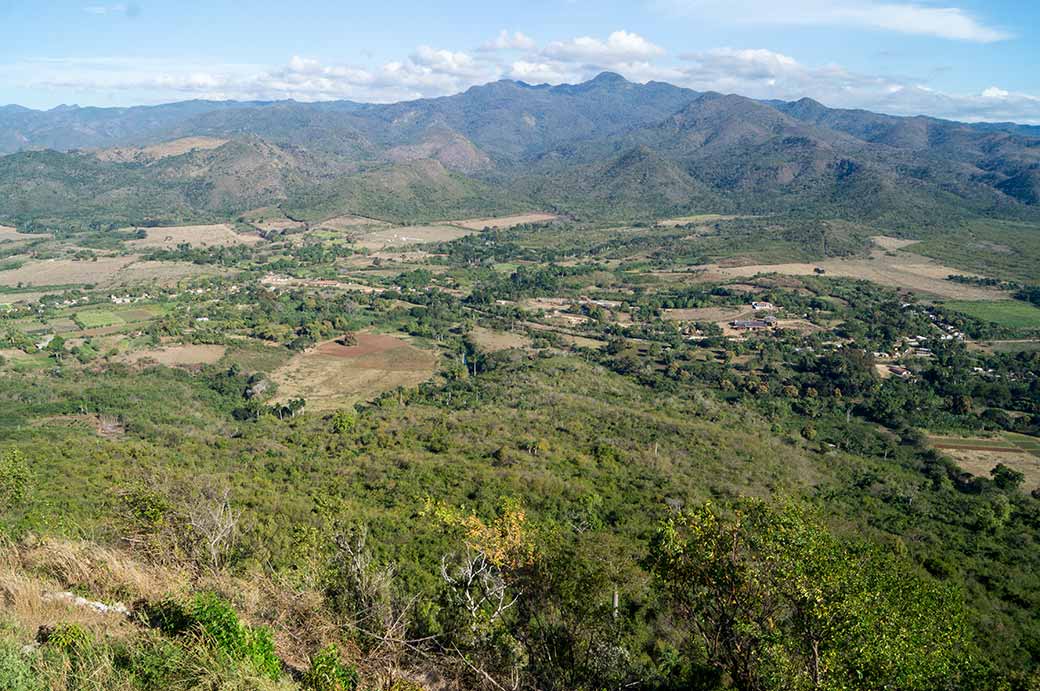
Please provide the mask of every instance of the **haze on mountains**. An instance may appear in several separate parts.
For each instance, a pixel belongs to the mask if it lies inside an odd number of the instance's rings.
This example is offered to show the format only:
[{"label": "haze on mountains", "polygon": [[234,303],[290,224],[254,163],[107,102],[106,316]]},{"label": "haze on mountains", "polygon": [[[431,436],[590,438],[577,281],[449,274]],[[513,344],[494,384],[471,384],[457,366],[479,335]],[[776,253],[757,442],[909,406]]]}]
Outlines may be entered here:
[{"label": "haze on mountains", "polygon": [[399,222],[544,209],[583,219],[636,221],[697,211],[823,215],[894,226],[942,224],[973,216],[1040,219],[1040,128],[1010,124],[968,124],[927,117],[898,117],[857,110],[832,109],[810,99],[765,102],[736,95],[701,93],[659,82],[636,84],[610,72],[581,84],[552,86],[504,80],[475,87],[457,95],[390,104],[198,101],[129,108],[60,107],[42,112],[11,105],[0,109],[0,220],[20,225],[58,223],[153,223],[223,219],[274,202],[294,217],[312,219],[348,212]]}]

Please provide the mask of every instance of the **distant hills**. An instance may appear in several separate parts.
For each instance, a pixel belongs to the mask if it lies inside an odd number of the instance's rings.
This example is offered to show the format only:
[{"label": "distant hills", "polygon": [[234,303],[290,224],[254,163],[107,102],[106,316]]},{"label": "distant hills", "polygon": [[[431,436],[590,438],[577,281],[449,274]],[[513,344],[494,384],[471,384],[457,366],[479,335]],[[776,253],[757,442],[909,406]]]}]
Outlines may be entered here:
[{"label": "distant hills", "polygon": [[1040,219],[1040,128],[1010,124],[967,124],[926,117],[898,117],[857,110],[833,109],[807,98],[791,102],[755,100],[736,95],[701,93],[658,82],[636,84],[608,72],[582,84],[553,86],[502,80],[452,96],[391,104],[195,101],[135,108],[81,108],[69,105],[43,112],[12,106],[0,108],[0,170],[0,221],[19,223],[145,222],[227,218],[256,207],[278,204],[305,217],[357,213],[401,222],[542,208],[588,219],[639,220],[690,212],[778,212],[873,221],[891,226],[936,225],[974,216]]}]

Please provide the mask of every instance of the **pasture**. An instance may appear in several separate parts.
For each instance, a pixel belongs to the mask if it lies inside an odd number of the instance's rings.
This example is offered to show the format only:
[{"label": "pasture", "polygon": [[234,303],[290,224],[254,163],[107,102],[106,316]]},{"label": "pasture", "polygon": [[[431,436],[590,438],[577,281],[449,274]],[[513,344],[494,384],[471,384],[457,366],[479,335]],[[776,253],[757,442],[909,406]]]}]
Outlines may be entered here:
[{"label": "pasture", "polygon": [[196,247],[223,247],[244,244],[255,244],[261,240],[260,236],[236,233],[228,224],[202,225],[150,228],[144,229],[148,236],[143,239],[128,241],[128,245],[137,249],[175,249],[178,245],[187,244]]},{"label": "pasture", "polygon": [[83,329],[91,329],[122,325],[127,323],[122,317],[111,310],[105,309],[92,309],[82,311],[76,313],[74,319],[77,325]]},{"label": "pasture", "polygon": [[1040,439],[1016,434],[1008,433],[1000,437],[969,438],[957,437],[931,437],[931,441],[934,446],[953,458],[963,470],[979,477],[989,477],[992,469],[999,463],[1022,473],[1025,477],[1024,490],[1029,491],[1040,487]]},{"label": "pasture", "polygon": [[418,244],[445,242],[453,240],[469,235],[472,231],[448,225],[418,225],[414,226],[398,226],[373,229],[360,233],[356,237],[357,246],[371,250],[378,251],[391,247],[395,247]]},{"label": "pasture", "polygon": [[325,411],[344,407],[373,398],[384,392],[395,388],[416,386],[431,377],[436,367],[437,354],[418,348],[394,336],[382,334],[362,333],[357,335],[357,345],[343,346],[333,341],[325,342],[306,352],[298,354],[271,375],[278,388],[274,402],[285,402],[296,397],[305,399],[309,411]]},{"label": "pasture", "polygon": [[530,338],[523,334],[493,330],[482,327],[475,327],[469,332],[469,336],[477,345],[482,350],[486,352],[496,352],[504,350],[530,347],[532,342]]},{"label": "pasture", "polygon": [[1000,301],[952,301],[943,304],[947,308],[967,315],[978,320],[993,323],[1006,328],[1017,330],[1040,330],[1040,309],[1030,303],[1017,300],[1002,300]]},{"label": "pasture", "polygon": [[536,213],[521,214],[492,218],[469,219],[451,222],[452,224],[465,229],[479,231],[485,228],[502,229],[511,228],[522,224],[537,223],[543,223],[555,220],[558,216],[546,213],[534,212]]},{"label": "pasture", "polygon": [[152,362],[171,367],[178,366],[190,366],[216,363],[224,356],[227,349],[222,345],[204,345],[187,344],[183,345],[173,345],[160,348],[139,350],[125,354],[122,359],[127,362],[137,364],[145,364]]},{"label": "pasture", "polygon": [[930,296],[958,300],[993,300],[1005,295],[997,290],[946,280],[949,275],[963,272],[924,257],[909,254],[903,251],[879,250],[872,252],[869,258],[843,259],[829,259],[813,263],[754,264],[741,266],[716,264],[706,266],[709,276],[745,278],[772,273],[787,275],[813,275],[821,268],[825,275],[864,280],[886,286],[908,290]]}]

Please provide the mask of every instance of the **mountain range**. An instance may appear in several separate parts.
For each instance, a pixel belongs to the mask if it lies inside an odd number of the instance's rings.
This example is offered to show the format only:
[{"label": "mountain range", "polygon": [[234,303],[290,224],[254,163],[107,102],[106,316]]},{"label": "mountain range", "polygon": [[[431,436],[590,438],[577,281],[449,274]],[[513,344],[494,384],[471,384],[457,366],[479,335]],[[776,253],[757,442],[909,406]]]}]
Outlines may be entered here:
[{"label": "mountain range", "polygon": [[390,104],[198,101],[127,108],[60,107],[43,112],[9,105],[0,111],[0,222],[26,224],[173,222],[230,218],[255,207],[277,205],[295,217],[312,218],[352,213],[404,222],[542,209],[582,219],[629,221],[700,212],[787,213],[871,221],[888,226],[937,225],[976,215],[1040,220],[1040,128],[1006,123],[968,124],[926,117],[899,117],[858,110],[832,109],[812,100],[770,101],[685,89],[661,82],[634,83],[610,72],[582,84],[551,86],[505,80],[471,88],[457,95]]}]

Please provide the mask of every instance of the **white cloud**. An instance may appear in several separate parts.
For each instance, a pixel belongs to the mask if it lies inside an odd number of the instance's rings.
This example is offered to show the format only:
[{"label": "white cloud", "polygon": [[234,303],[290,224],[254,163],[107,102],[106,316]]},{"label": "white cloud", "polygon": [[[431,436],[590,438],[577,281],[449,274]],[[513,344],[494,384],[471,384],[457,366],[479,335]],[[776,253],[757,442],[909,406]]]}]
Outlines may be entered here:
[{"label": "white cloud", "polygon": [[996,85],[970,93],[946,93],[931,88],[926,79],[854,72],[838,64],[808,65],[791,55],[762,48],[719,48],[669,56],[644,37],[620,30],[603,40],[585,37],[556,42],[543,49],[521,50],[509,59],[420,45],[407,56],[377,64],[331,64],[314,56],[292,55],[284,65],[216,64],[201,61],[153,60],[124,57],[69,58],[0,63],[0,82],[37,94],[48,89],[63,100],[124,103],[159,102],[195,98],[330,100],[335,99],[382,102],[448,95],[497,79],[510,78],[530,83],[578,83],[608,68],[636,82],[664,81],[702,91],[736,93],[756,98],[794,100],[808,95],[832,107],[852,107],[903,115],[926,114],[963,120],[1007,120],[1040,124],[1040,98]]},{"label": "white cloud", "polygon": [[479,50],[487,52],[510,50],[521,50],[526,51],[533,50],[536,46],[535,41],[530,37],[519,31],[511,33],[503,29],[496,38],[481,45]]},{"label": "white cloud", "polygon": [[789,0],[783,3],[772,0],[657,0],[655,4],[665,9],[704,18],[745,23],[821,26],[845,26],[937,37],[946,39],[988,43],[1004,40],[1012,37],[1012,33],[983,23],[964,10],[956,7],[932,7],[916,3],[888,2],[881,0]]},{"label": "white cloud", "polygon": [[685,65],[679,68],[680,75],[672,81],[693,89],[735,93],[757,98],[791,100],[809,96],[831,107],[860,108],[900,115],[926,114],[960,120],[1009,120],[1032,123],[1040,123],[1040,99],[1027,94],[1012,92],[993,86],[977,94],[953,94],[937,91],[917,81],[899,77],[854,73],[838,65],[807,66],[787,55],[763,49],[736,49],[724,48],[681,55]]},{"label": "white cloud", "polygon": [[607,65],[629,61],[649,59],[662,55],[664,50],[637,34],[619,30],[610,34],[606,41],[587,36],[575,38],[568,41],[555,41],[547,45],[543,52],[545,56],[559,61],[595,63]]}]

